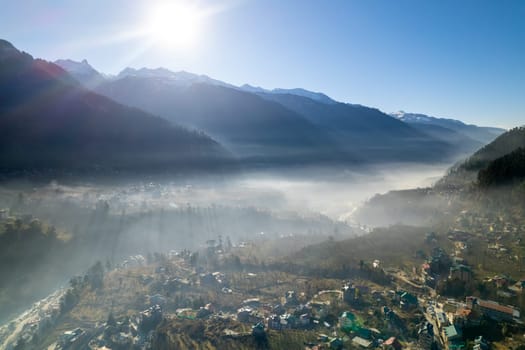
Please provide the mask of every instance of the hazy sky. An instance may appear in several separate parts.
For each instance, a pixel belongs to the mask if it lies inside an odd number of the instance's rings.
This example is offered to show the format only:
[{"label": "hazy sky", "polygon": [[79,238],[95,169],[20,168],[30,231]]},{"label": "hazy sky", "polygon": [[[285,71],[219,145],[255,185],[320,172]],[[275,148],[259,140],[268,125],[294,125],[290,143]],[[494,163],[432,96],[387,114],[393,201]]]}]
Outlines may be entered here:
[{"label": "hazy sky", "polygon": [[460,119],[471,123],[509,127],[525,124],[525,1],[411,0],[314,1],[304,0],[224,0],[194,1],[183,3],[199,19],[188,23],[174,15],[182,25],[167,28],[191,32],[184,43],[169,44],[164,36],[161,41],[154,37],[160,29],[151,30],[154,9],[160,6],[158,1],[147,0],[46,0],[6,0],[1,3],[0,22],[0,35],[19,48],[37,57],[53,60],[60,58],[86,59],[99,71],[115,74],[125,67],[163,67],[203,74],[238,85],[247,83],[268,88],[281,87],[285,88],[300,87],[323,92],[340,101],[374,106],[386,112],[402,110]]}]

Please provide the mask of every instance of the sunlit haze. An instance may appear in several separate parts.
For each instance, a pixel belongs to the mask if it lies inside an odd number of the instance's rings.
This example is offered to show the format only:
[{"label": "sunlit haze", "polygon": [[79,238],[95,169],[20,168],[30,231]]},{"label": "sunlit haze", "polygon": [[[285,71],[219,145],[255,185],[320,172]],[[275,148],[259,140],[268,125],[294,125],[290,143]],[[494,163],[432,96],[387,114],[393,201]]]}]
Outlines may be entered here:
[{"label": "sunlit haze", "polygon": [[0,350],[334,350],[357,349],[394,350],[525,350],[525,0],[4,0],[0,6]]},{"label": "sunlit haze", "polygon": [[60,0],[42,1],[7,1],[2,6],[0,32],[21,49],[48,60],[61,58],[86,59],[97,69],[106,73],[116,74],[127,66],[156,68],[160,66],[176,71],[182,70],[206,75],[237,85],[246,83],[267,88],[287,88],[300,87],[323,92],[340,101],[374,106],[388,113],[402,110],[458,119],[477,124],[510,127],[524,123],[523,108],[525,45],[525,4],[521,1],[412,1],[253,1],[245,0],[189,1],[99,1],[75,2]]},{"label": "sunlit haze", "polygon": [[165,3],[154,4],[148,11],[149,13],[145,22],[144,27],[145,31],[149,37],[148,39],[153,41],[165,49],[175,48],[182,49],[191,49],[192,46],[196,46],[198,38],[204,24],[204,9],[200,9],[193,4],[178,2],[163,2]]}]

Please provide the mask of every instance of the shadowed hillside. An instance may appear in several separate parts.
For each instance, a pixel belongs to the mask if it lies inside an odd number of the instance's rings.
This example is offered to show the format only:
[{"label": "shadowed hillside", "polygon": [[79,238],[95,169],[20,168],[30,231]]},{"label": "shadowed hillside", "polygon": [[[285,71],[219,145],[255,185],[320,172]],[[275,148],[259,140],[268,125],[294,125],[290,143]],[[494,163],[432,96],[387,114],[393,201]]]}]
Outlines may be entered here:
[{"label": "shadowed hillside", "polygon": [[0,135],[0,167],[3,172],[43,170],[125,170],[146,172],[169,169],[179,171],[216,168],[229,157],[219,144],[202,133],[193,132],[133,108],[123,106],[111,100],[83,88],[61,68],[51,63],[37,59],[19,51],[6,41],[0,41]]}]

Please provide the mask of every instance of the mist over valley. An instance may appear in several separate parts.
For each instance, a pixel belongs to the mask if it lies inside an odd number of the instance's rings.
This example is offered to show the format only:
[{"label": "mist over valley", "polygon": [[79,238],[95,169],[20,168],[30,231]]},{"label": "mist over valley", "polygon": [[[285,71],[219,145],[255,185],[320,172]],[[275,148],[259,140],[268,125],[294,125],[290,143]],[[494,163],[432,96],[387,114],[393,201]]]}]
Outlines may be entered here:
[{"label": "mist over valley", "polygon": [[0,350],[184,350],[457,349],[524,349],[525,319],[525,134],[520,75],[523,4],[471,4],[384,2],[283,3],[236,1],[148,1],[103,3],[97,0],[80,4],[55,1],[23,7],[19,3],[4,4],[0,24],[0,122]]}]

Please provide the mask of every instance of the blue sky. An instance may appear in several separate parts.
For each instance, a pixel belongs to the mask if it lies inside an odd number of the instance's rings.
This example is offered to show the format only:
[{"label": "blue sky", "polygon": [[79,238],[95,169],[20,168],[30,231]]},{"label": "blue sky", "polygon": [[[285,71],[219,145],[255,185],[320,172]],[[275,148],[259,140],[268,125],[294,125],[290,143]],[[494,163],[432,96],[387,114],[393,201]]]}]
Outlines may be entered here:
[{"label": "blue sky", "polygon": [[175,47],[151,42],[153,38],[135,35],[143,26],[149,9],[158,5],[155,0],[69,0],[23,0],[3,2],[0,17],[0,34],[20,49],[50,61],[60,58],[87,59],[97,70],[114,74],[126,67],[163,67],[203,74],[238,85],[247,83],[268,88],[281,87],[285,88],[300,87],[323,92],[340,101],[369,105],[387,112],[401,110],[460,119],[471,123],[509,127],[525,124],[525,1],[443,0],[428,1],[410,0],[313,1],[305,0],[226,0],[192,1],[191,5],[207,14],[199,26],[199,33],[190,47]]}]

